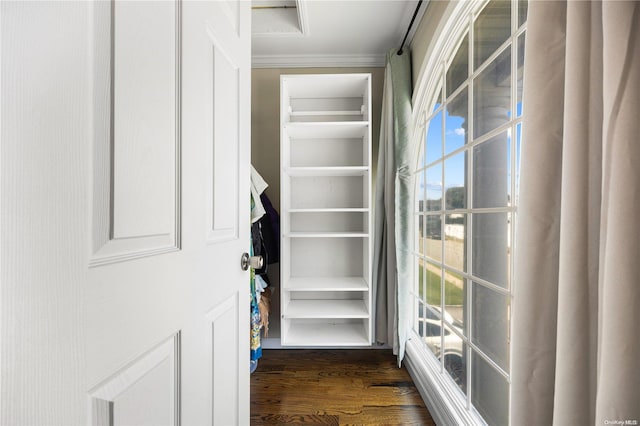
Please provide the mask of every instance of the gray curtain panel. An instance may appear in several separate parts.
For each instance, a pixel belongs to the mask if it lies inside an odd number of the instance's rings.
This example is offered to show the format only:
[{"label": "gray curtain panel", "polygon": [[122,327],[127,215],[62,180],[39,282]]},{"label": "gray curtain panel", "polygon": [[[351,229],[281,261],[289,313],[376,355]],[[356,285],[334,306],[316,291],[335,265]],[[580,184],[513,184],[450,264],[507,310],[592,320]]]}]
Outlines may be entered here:
[{"label": "gray curtain panel", "polygon": [[524,117],[521,177],[518,205],[511,349],[512,363],[511,425],[598,425],[640,421],[640,227],[637,215],[640,208],[640,3],[623,1],[583,2],[531,1],[529,7],[524,78]]},{"label": "gray curtain panel", "polygon": [[411,220],[413,205],[413,179],[411,165],[415,162],[409,143],[411,120],[411,77],[410,54],[406,51],[401,55],[397,55],[395,49],[388,53],[385,73],[376,183],[376,192],[374,214],[374,238],[373,285],[375,290],[376,312],[376,342],[390,344],[400,363],[403,359],[409,320],[409,292],[412,276],[411,244],[413,240],[411,233]]}]

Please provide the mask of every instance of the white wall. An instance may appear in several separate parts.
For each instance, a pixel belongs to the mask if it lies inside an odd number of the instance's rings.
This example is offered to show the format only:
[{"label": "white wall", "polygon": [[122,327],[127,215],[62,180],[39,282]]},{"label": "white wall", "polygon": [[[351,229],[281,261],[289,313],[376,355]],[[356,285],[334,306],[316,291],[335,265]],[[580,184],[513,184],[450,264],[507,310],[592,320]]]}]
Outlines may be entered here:
[{"label": "white wall", "polygon": [[421,76],[422,67],[424,62],[434,45],[432,41],[436,33],[439,26],[443,24],[443,17],[447,9],[450,4],[450,0],[440,0],[438,1],[431,1],[427,3],[427,8],[417,28],[414,36],[410,44],[410,49],[412,56],[412,76],[414,89]]}]

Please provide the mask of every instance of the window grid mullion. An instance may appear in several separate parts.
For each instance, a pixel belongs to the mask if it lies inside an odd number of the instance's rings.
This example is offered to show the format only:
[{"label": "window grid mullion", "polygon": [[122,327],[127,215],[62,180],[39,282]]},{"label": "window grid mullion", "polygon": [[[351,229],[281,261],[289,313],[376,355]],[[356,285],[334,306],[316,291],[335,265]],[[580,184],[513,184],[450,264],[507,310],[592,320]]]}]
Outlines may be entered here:
[{"label": "window grid mullion", "polygon": [[463,82],[461,83],[457,89],[448,96],[447,95],[447,99],[453,99],[457,97],[466,87],[468,87],[469,78],[468,78]]},{"label": "window grid mullion", "polygon": [[510,293],[508,289],[492,283],[479,277],[470,274],[470,279],[473,280],[475,284],[486,288],[494,292],[504,296],[510,297]]},{"label": "window grid mullion", "polygon": [[[511,294],[510,290],[495,284],[476,276],[469,272],[465,272],[455,268],[446,265],[446,271],[448,271],[460,275],[464,278],[469,281],[473,281],[478,284],[491,290],[502,295],[509,297]],[[433,263],[440,264],[440,263],[428,257],[426,259]]]},{"label": "window grid mullion", "polygon": [[[467,171],[468,175],[467,198],[467,208],[472,210],[473,204],[473,190],[474,184],[473,173],[473,165],[474,161],[472,153],[473,147],[474,125],[475,112],[473,108],[474,96],[473,61],[475,38],[474,23],[476,16],[472,13],[469,17],[469,54],[468,65],[469,69],[468,114],[469,119],[468,154]],[[472,298],[472,289],[473,281],[467,278],[466,295],[466,306],[463,307],[466,312],[465,323],[467,327],[466,350],[466,385],[467,409],[471,409],[472,405],[472,347],[470,343],[473,335]],[[472,271],[471,267],[473,234],[473,213],[467,213],[467,220],[466,269],[470,277]]]},{"label": "window grid mullion", "polygon": [[485,353],[482,349],[473,342],[469,342],[468,346],[471,347],[476,354],[481,357],[499,374],[504,377],[509,384],[511,382],[509,373],[508,373],[502,368],[494,361],[492,360],[490,356]]},{"label": "window grid mullion", "polygon": [[[446,96],[447,91],[446,70],[447,65],[446,61],[442,61],[441,68],[442,90],[441,94],[443,107],[441,119],[441,157],[439,161],[441,161],[441,201],[440,212],[441,226],[440,235],[441,240],[440,249],[441,253],[440,278],[440,306],[442,317],[440,320],[441,342],[440,350],[442,354],[446,350],[445,346],[444,331],[444,322],[445,302],[444,298],[445,292],[445,277],[444,262],[445,258],[444,247],[444,225],[446,196],[445,185],[445,168],[444,159],[446,131],[446,119],[448,108],[448,99]],[[444,356],[440,356],[441,371],[446,372],[444,364]]]},{"label": "window grid mullion", "polygon": [[474,70],[470,74],[470,79],[474,79],[480,74],[487,68],[488,68],[495,59],[507,49],[510,42],[513,36],[513,34],[502,44],[482,63]]},{"label": "window grid mullion", "polygon": [[426,127],[426,123],[429,123],[439,112],[443,111],[444,107],[444,102],[437,108],[430,112],[426,112],[425,115],[426,119],[425,120],[425,129]]},{"label": "window grid mullion", "polygon": [[[511,119],[511,173],[511,196],[510,203],[513,210],[510,216],[510,244],[509,248],[510,252],[509,262],[510,262],[508,291],[509,291],[507,310],[507,347],[511,349],[511,312],[513,297],[514,275],[514,270],[515,262],[514,258],[515,248],[515,223],[516,217],[515,210],[517,207],[516,201],[517,197],[516,191],[517,167],[517,153],[518,125],[522,120],[522,116],[518,117],[518,72],[517,68],[518,64],[518,36],[522,32],[518,31],[519,9],[518,0],[512,0],[512,25],[511,47],[512,51],[511,66],[511,106],[512,110]],[[508,373],[506,379],[511,389],[511,357],[509,356],[507,360]],[[509,419],[511,418],[511,391],[508,394],[507,414]],[[522,29],[524,32],[524,25]]]},{"label": "window grid mullion", "polygon": [[[428,262],[426,259],[426,243],[425,238],[421,237],[421,241],[423,245],[422,251],[424,251],[425,258],[421,260],[423,271],[423,278],[422,282],[423,290],[423,294],[422,298],[426,307],[428,300],[427,296],[428,294],[427,277],[428,271],[427,273]],[[426,220],[427,216],[423,215],[421,218],[423,226],[423,230],[426,231]],[[423,314],[426,319],[426,310]],[[426,321],[424,327],[422,328],[426,328]],[[426,337],[426,329],[424,332]]]},{"label": "window grid mullion", "polygon": [[454,328],[450,326],[450,331],[456,335],[459,339],[465,340],[465,343],[469,346],[480,356],[495,369],[500,374],[510,383],[509,373],[499,366],[496,362],[492,360],[490,356],[485,353],[479,346],[472,342],[467,341],[466,337]]}]

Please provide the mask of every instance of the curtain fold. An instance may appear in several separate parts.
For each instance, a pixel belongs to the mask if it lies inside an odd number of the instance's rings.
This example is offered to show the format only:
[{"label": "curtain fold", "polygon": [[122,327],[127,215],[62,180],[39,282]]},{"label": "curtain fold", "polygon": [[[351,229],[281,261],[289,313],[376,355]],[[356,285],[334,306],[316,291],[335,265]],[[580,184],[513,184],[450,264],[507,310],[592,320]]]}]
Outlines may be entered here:
[{"label": "curtain fold", "polygon": [[619,421],[640,421],[640,338],[636,324],[640,314],[640,227],[635,217],[640,204],[640,54],[640,4],[633,2],[576,2],[534,1],[529,4],[526,43],[523,144],[517,227],[511,349],[511,424],[601,425]]},{"label": "curtain fold", "polygon": [[412,277],[411,244],[411,221],[413,201],[413,179],[411,167],[414,159],[409,143],[411,120],[411,73],[410,56],[408,52],[398,56],[395,49],[388,52],[384,81],[383,97],[376,183],[374,239],[373,278],[376,309],[375,334],[376,342],[390,344],[400,363],[403,359],[406,339],[408,330],[409,292]]}]

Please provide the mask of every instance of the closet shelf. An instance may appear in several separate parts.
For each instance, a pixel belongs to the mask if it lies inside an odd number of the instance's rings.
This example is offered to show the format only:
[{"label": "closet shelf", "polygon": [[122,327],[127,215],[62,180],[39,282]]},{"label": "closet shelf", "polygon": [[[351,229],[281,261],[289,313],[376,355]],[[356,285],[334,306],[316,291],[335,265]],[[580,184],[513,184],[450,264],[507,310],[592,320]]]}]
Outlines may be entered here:
[{"label": "closet shelf", "polygon": [[326,166],[324,167],[289,167],[285,168],[285,172],[290,176],[296,177],[301,176],[305,177],[308,176],[364,176],[370,168],[366,166],[348,166],[344,167]]},{"label": "closet shelf", "polygon": [[297,116],[301,117],[306,116],[351,116],[353,115],[360,116],[364,115],[362,110],[352,110],[346,111],[348,110],[337,111],[327,110],[325,111],[294,111],[290,112],[290,116]]},{"label": "closet shelf", "polygon": [[283,124],[283,129],[291,139],[323,139],[342,138],[346,139],[361,138],[365,137],[368,133],[369,122],[365,121],[338,121],[334,122],[288,122]]},{"label": "closet shelf", "polygon": [[291,213],[349,213],[353,212],[356,213],[360,212],[361,213],[365,213],[370,210],[367,208],[293,208],[288,210],[290,214]]},{"label": "closet shelf", "polygon": [[329,300],[317,299],[310,300],[306,299],[292,299],[285,308],[283,312],[283,318],[330,319],[368,318],[369,316],[366,306],[363,300],[328,299]]},{"label": "closet shelf", "polygon": [[370,344],[364,325],[360,324],[310,323],[305,323],[293,321],[283,341],[284,345],[299,346],[369,346]]},{"label": "closet shelf", "polygon": [[317,292],[328,291],[368,291],[369,289],[366,280],[362,277],[290,277],[284,290],[289,291],[298,291],[302,292],[307,291],[313,291]]},{"label": "closet shelf", "polygon": [[284,237],[293,238],[365,238],[369,237],[369,234],[365,232],[337,232],[334,231],[330,232],[290,232],[283,235]]}]

